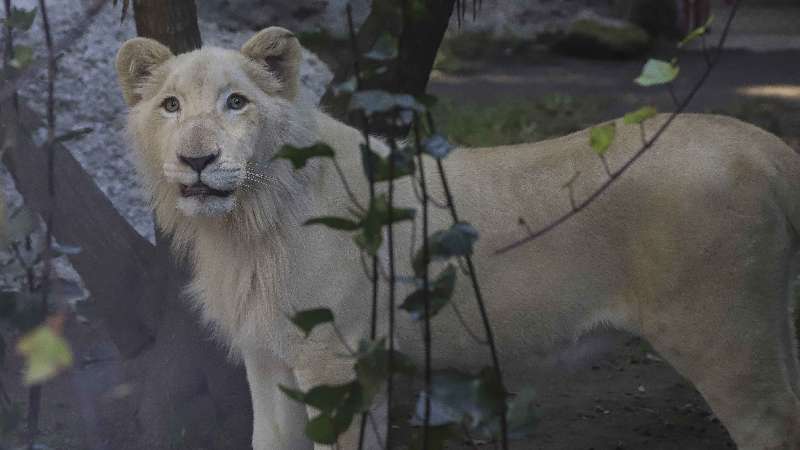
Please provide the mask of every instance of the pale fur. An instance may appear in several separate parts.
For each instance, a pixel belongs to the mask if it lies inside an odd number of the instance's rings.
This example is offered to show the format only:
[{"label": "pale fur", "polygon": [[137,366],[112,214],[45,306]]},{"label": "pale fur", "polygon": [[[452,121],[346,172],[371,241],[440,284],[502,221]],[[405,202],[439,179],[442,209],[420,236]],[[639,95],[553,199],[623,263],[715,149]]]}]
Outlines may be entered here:
[{"label": "pale fur", "polygon": [[[652,149],[591,206],[538,241],[497,257],[493,251],[525,235],[519,217],[535,228],[570,209],[569,195],[562,185],[579,171],[573,190],[575,199],[581,201],[608,178],[602,163],[589,147],[587,131],[535,144],[455,151],[445,163],[461,216],[482,231],[475,257],[503,364],[512,386],[525,380],[541,355],[597,326],[608,325],[639,334],[699,389],[742,450],[800,449],[800,409],[797,361],[788,292],[789,267],[800,224],[800,159],[778,138],[734,119],[705,115],[680,115]],[[174,57],[153,41],[137,40],[121,49],[117,62],[122,86],[130,105],[129,130],[161,229],[172,234],[177,252],[187,255],[194,268],[191,297],[223,342],[244,358],[253,397],[254,419],[253,447],[258,450],[295,450],[312,448],[302,433],[307,414],[275,388],[278,383],[305,389],[320,383],[341,383],[352,377],[351,361],[337,357],[343,350],[329,327],[321,327],[306,341],[286,318],[294,311],[324,306],[334,310],[339,328],[351,345],[368,335],[369,283],[360,269],[359,254],[349,234],[301,225],[308,217],[344,214],[350,204],[330,161],[318,160],[295,172],[286,161],[268,162],[282,144],[306,145],[319,140],[331,145],[358,198],[368,198],[359,155],[360,132],[295,99],[299,46],[289,32],[274,27],[260,33],[239,52],[210,48]],[[486,352],[472,341],[448,308],[433,320],[436,366],[473,369],[487,364]],[[221,158],[203,172],[206,183],[236,188],[235,200],[182,204],[176,183],[192,180],[192,171],[178,162],[177,154],[201,155],[213,148],[221,150]],[[617,123],[617,138],[606,158],[612,171],[620,167],[641,144],[639,127]],[[405,352],[420,357],[420,328],[399,310],[397,337]],[[460,276],[455,300],[475,331],[481,328],[466,278]],[[219,103],[233,90],[250,98],[249,112],[231,115]],[[410,225],[396,226],[400,271],[408,272]],[[178,117],[165,117],[158,106],[166,95],[179,95],[184,109]],[[416,203],[409,178],[397,182],[397,204],[411,206]],[[442,200],[442,187],[429,159],[425,170],[433,197]],[[450,221],[448,213],[433,209],[431,230],[445,228]],[[343,449],[355,448],[355,424],[340,443]],[[661,115],[644,125],[648,137],[666,118]],[[410,287],[401,284],[397,299],[403,299]],[[386,288],[382,290],[381,311],[386,311]]]}]

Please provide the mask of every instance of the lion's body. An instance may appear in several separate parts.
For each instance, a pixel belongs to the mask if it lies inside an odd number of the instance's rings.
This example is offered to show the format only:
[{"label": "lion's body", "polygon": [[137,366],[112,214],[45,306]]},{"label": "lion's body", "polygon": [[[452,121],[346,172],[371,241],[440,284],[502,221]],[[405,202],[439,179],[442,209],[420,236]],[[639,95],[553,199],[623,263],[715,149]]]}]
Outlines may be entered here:
[{"label": "lion's body", "polygon": [[[571,190],[580,203],[609,177],[601,161],[589,148],[587,131],[540,143],[484,149],[458,149],[445,162],[459,214],[481,231],[474,256],[504,368],[513,381],[523,382],[539,356],[561,342],[570,342],[599,324],[613,326],[644,336],[674,367],[696,385],[742,449],[800,448],[800,387],[788,293],[789,266],[800,225],[800,158],[775,136],[733,119],[703,115],[680,115],[649,152],[588,208],[535,242],[495,257],[493,251],[525,235],[520,216],[534,229],[570,209],[570,194],[562,185],[580,171]],[[147,81],[150,90],[125,91],[132,108],[129,123],[135,146],[142,157],[142,175],[152,192],[159,225],[175,236],[178,250],[187,254],[194,268],[191,296],[225,343],[244,358],[253,396],[255,417],[254,446],[257,450],[295,450],[311,447],[301,436],[305,412],[277,391],[277,382],[306,389],[319,383],[340,383],[352,377],[350,362],[336,357],[342,351],[330,328],[320,328],[306,341],[286,318],[293,311],[316,307],[331,307],[346,339],[353,343],[368,335],[370,285],[360,268],[360,255],[349,234],[300,224],[311,217],[342,214],[350,204],[333,165],[321,159],[295,173],[287,162],[266,163],[282,144],[306,145],[319,140],[331,145],[358,198],[368,198],[358,149],[361,133],[310,107],[296,104],[262,87],[263,95],[251,91],[250,131],[202,109],[171,124],[152,112],[170,86],[190,83],[203,93],[239,82],[230,69],[245,60],[238,52],[205,50],[162,61]],[[176,184],[174,151],[181,151],[171,136],[183,136],[188,126],[192,137],[210,127],[224,138],[203,137],[222,151],[219,166],[231,172],[236,159],[227,162],[225,142],[252,145],[239,163],[259,176],[240,175],[245,181],[227,214],[186,214],[197,209],[214,212],[223,206],[181,206]],[[447,308],[433,320],[436,365],[475,368],[489,361]],[[618,138],[606,157],[613,172],[641,146],[639,127],[618,124]],[[421,355],[420,329],[398,310],[398,343],[408,354]],[[467,277],[459,277],[455,300],[474,330],[481,329]],[[396,225],[399,271],[409,270],[410,225]],[[410,207],[417,203],[408,177],[396,183],[396,204]],[[430,159],[425,169],[433,197],[443,200],[442,187]],[[450,225],[449,213],[433,208],[431,230]],[[644,126],[649,136],[666,117],[660,115]],[[128,61],[122,51],[117,67],[127,71]],[[350,431],[342,448],[349,449],[355,436]],[[402,299],[409,289],[401,284],[396,298]],[[192,123],[194,116],[202,116],[210,125]],[[217,188],[212,167],[206,180]],[[385,289],[379,306],[386,311]]]}]

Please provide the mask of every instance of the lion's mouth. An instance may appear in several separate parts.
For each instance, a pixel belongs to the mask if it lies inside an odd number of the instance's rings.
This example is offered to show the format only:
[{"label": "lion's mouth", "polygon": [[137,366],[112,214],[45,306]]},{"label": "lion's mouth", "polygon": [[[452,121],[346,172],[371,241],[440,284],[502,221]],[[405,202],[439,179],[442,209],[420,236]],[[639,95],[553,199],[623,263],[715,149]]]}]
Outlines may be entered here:
[{"label": "lion's mouth", "polygon": [[181,185],[180,190],[182,197],[199,197],[204,196],[227,197],[231,195],[233,191],[225,191],[214,189],[201,182],[198,182],[192,185]]}]

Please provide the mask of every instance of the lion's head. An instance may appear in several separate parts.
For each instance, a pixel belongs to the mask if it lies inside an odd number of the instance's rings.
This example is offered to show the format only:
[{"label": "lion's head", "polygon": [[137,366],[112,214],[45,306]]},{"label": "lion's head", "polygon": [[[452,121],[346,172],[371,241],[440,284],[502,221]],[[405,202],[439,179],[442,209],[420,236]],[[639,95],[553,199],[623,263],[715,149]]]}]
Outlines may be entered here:
[{"label": "lion's head", "polygon": [[135,38],[126,42],[117,54],[116,67],[124,96],[130,108],[128,126],[146,184],[152,196],[160,225],[168,230],[183,218],[190,221],[231,219],[244,204],[262,200],[266,209],[273,205],[275,184],[286,184],[291,174],[269,172],[270,157],[285,144],[306,145],[314,141],[310,113],[297,102],[301,48],[293,34],[283,28],[271,27],[259,32],[238,51],[211,47],[176,56],[166,47],[151,39]]}]

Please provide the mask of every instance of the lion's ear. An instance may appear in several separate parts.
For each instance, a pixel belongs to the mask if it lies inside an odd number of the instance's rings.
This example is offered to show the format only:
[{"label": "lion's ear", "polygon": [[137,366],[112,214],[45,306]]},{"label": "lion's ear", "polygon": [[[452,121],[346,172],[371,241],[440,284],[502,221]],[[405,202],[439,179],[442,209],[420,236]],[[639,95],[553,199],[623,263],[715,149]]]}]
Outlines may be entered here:
[{"label": "lion's ear", "polygon": [[261,64],[280,79],[282,86],[281,95],[289,99],[294,99],[297,94],[299,82],[299,70],[302,57],[302,49],[296,37],[290,31],[280,27],[270,27],[260,31],[242,46],[241,53]]},{"label": "lion's ear", "polygon": [[154,69],[174,56],[169,48],[154,40],[146,38],[133,38],[124,43],[116,55],[116,68],[118,76],[118,81],[122,89],[125,100],[129,106],[133,106],[142,100],[137,90],[151,74]]}]

